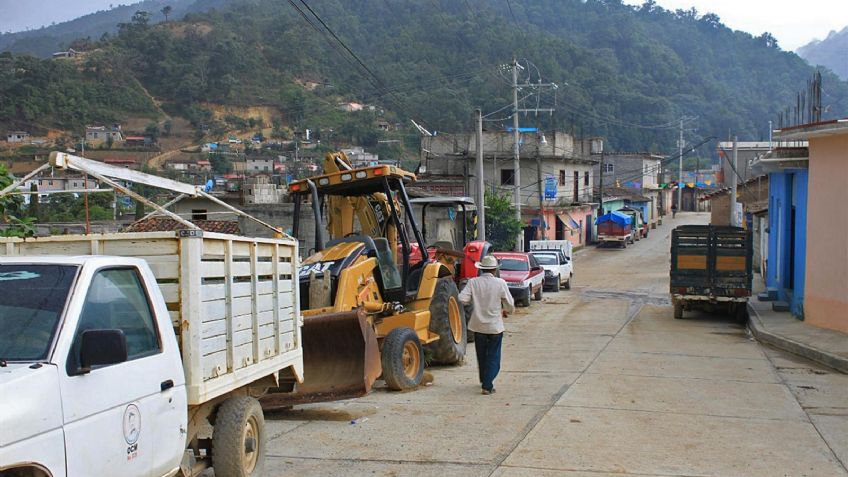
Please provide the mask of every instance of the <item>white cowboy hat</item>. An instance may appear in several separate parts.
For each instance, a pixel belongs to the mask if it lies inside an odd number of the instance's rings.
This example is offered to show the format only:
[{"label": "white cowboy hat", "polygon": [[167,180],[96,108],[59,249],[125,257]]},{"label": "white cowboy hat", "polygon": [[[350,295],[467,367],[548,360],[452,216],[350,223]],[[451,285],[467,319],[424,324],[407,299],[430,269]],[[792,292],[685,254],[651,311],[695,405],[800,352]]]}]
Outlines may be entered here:
[{"label": "white cowboy hat", "polygon": [[487,255],[482,258],[480,262],[475,262],[475,266],[477,269],[488,270],[497,269],[499,265],[496,258],[491,255]]}]

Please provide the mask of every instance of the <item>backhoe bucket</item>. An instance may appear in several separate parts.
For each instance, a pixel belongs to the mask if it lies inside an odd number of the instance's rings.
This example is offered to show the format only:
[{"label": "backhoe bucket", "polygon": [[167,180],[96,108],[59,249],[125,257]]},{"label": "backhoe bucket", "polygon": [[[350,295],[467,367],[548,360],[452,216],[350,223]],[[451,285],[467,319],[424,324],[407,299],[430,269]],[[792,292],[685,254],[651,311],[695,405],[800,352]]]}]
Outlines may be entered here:
[{"label": "backhoe bucket", "polygon": [[270,410],[289,407],[298,404],[332,401],[363,396],[370,392],[372,384],[382,372],[377,338],[373,328],[368,322],[362,309],[346,312],[337,312],[305,317],[302,329],[303,354],[304,364],[303,383],[296,384],[293,392],[271,392],[260,399],[263,408]]}]

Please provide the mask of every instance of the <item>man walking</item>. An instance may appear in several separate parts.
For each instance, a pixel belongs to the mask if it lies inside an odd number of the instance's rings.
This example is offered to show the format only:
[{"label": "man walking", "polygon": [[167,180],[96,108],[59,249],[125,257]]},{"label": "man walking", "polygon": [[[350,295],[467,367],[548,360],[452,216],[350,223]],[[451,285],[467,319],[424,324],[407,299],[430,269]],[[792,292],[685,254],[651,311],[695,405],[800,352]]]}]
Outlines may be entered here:
[{"label": "man walking", "polygon": [[474,265],[481,271],[479,276],[469,280],[459,296],[460,302],[464,304],[473,304],[472,316],[468,324],[468,330],[475,333],[475,346],[479,372],[479,377],[482,387],[482,394],[487,395],[494,393],[495,389],[493,382],[500,370],[501,348],[504,329],[503,317],[514,311],[514,302],[505,281],[495,276],[498,269],[497,259],[491,255],[487,255]]}]

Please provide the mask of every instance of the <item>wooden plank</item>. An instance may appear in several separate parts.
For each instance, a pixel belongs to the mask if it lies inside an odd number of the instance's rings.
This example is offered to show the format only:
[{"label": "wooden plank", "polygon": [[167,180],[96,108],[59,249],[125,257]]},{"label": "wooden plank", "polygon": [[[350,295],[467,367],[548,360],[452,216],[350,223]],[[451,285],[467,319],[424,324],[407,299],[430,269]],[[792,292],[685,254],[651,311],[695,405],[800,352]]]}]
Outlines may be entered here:
[{"label": "wooden plank", "polygon": [[234,315],[233,306],[233,285],[232,274],[230,273],[232,261],[232,240],[222,241],[224,248],[224,259],[226,275],[225,282],[225,318],[227,322],[227,340],[226,361],[228,370],[234,370],[234,351],[233,338],[234,330],[232,324],[232,320]]},{"label": "wooden plank", "polygon": [[677,269],[689,269],[706,270],[707,266],[707,257],[700,255],[678,255],[677,260]]},{"label": "wooden plank", "polygon": [[220,352],[225,352],[227,347],[227,339],[226,335],[220,335],[207,338],[201,339],[201,352],[202,356],[206,356],[213,353]]},{"label": "wooden plank", "polygon": [[270,323],[266,325],[259,325],[259,334],[260,340],[264,338],[273,338],[275,329],[273,323]]},{"label": "wooden plank", "polygon": [[274,308],[274,296],[270,294],[266,295],[254,295],[254,308],[256,313],[267,311],[272,311]]},{"label": "wooden plank", "polygon": [[253,247],[253,242],[249,241],[235,240],[235,239],[231,241],[233,249],[233,257],[244,258],[249,258],[251,254],[251,250]]},{"label": "wooden plank", "polygon": [[[280,317],[280,305],[279,303],[280,293],[273,293],[273,309],[271,317],[274,325],[273,336],[273,352],[277,353],[280,348],[280,325],[279,321]],[[273,268],[272,272],[273,288],[275,290],[279,290],[280,281],[279,278],[279,259],[280,247],[274,244],[272,258]],[[265,356],[268,352],[268,348],[262,349],[262,343],[260,343],[260,352]]]},{"label": "wooden plank", "polygon": [[723,271],[746,271],[747,265],[746,257],[742,256],[716,256],[716,269]]},{"label": "wooden plank", "polygon": [[222,319],[220,320],[210,321],[202,323],[202,335],[203,339],[215,337],[227,334],[227,328],[228,324],[226,319]]},{"label": "wooden plank", "polygon": [[272,337],[261,339],[259,344],[261,360],[269,359],[277,355],[277,347],[275,338],[272,335]]},{"label": "wooden plank", "polygon": [[229,241],[210,239],[204,239],[203,248],[203,256],[223,257],[225,254],[226,242]]},{"label": "wooden plank", "polygon": [[[259,347],[259,326],[258,315],[259,311],[266,311],[260,307],[260,301],[258,293],[258,282],[259,264],[257,254],[257,247],[255,243],[250,249],[250,269],[252,288],[252,298],[251,302],[252,308],[251,312],[252,316],[252,334],[251,338],[252,350],[254,362],[258,362],[261,358]],[[273,300],[265,299],[268,304],[269,311],[273,305]]]},{"label": "wooden plank", "polygon": [[237,347],[244,345],[253,343],[254,332],[252,328],[248,328],[250,329],[241,330],[234,332],[234,340],[233,342],[236,348]]},{"label": "wooden plank", "polygon": [[201,293],[202,301],[206,302],[211,301],[222,300],[226,298],[227,294],[227,287],[226,283],[206,283],[201,286]]},{"label": "wooden plank", "polygon": [[158,261],[153,261],[147,260],[147,262],[157,280],[169,280],[180,279],[180,262],[175,256],[173,260]]},{"label": "wooden plank", "polygon": [[217,352],[203,357],[202,361],[203,371],[203,377],[204,381],[207,381],[223,375],[227,373],[227,359],[226,352]]},{"label": "wooden plank", "polygon": [[254,364],[253,355],[253,349],[252,342],[244,345],[235,347],[234,350],[234,361],[233,370],[241,369],[247,366]]},{"label": "wooden plank", "polygon": [[161,292],[166,303],[179,303],[180,297],[180,288],[179,283],[159,283],[158,286]]},{"label": "wooden plank", "polygon": [[176,255],[179,253],[178,242],[174,237],[167,239],[137,239],[133,238],[125,240],[106,240],[102,241],[101,250],[101,254],[108,255],[129,256],[144,255],[148,256],[167,255]]},{"label": "wooden plank", "polygon": [[[175,269],[174,278],[178,278],[180,269],[183,275],[180,279],[181,286],[180,291],[181,296],[182,326],[181,336],[183,364],[186,376],[186,386],[190,389],[202,384],[203,378],[202,357],[204,353],[201,343],[201,322],[199,314],[201,309],[200,290],[200,280],[198,266],[202,249],[202,238],[186,238],[180,240],[180,256],[179,261],[173,264]],[[189,402],[197,401],[197,396],[189,395]],[[157,278],[165,278],[164,272],[161,277],[157,274]]]},{"label": "wooden plank", "polygon": [[200,303],[201,317],[202,321],[211,321],[226,318],[229,311],[234,315],[250,314],[252,309],[251,297],[232,298],[231,302],[224,300],[218,300],[203,302]]}]

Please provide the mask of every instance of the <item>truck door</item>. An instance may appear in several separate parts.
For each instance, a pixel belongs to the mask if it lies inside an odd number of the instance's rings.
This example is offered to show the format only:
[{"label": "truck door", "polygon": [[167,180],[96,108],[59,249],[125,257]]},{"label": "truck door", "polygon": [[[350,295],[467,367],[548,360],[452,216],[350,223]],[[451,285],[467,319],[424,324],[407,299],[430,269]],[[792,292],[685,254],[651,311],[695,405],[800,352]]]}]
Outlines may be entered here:
[{"label": "truck door", "polygon": [[[174,455],[180,455],[185,443],[178,426],[171,426],[170,432],[163,432],[163,421],[183,422],[186,402],[173,394],[172,383],[182,383],[179,360],[174,359],[173,353],[163,353],[163,339],[149,299],[136,268],[103,268],[95,272],[80,311],[80,316],[67,359],[66,369],[61,372],[61,391],[65,420],[65,432],[68,476],[94,476],[117,475],[126,476],[161,475],[175,467]],[[91,329],[122,330],[127,342],[127,360],[118,364],[96,367],[84,373],[80,370],[80,347],[82,332]],[[163,453],[170,453],[171,458],[164,458]]]}]

